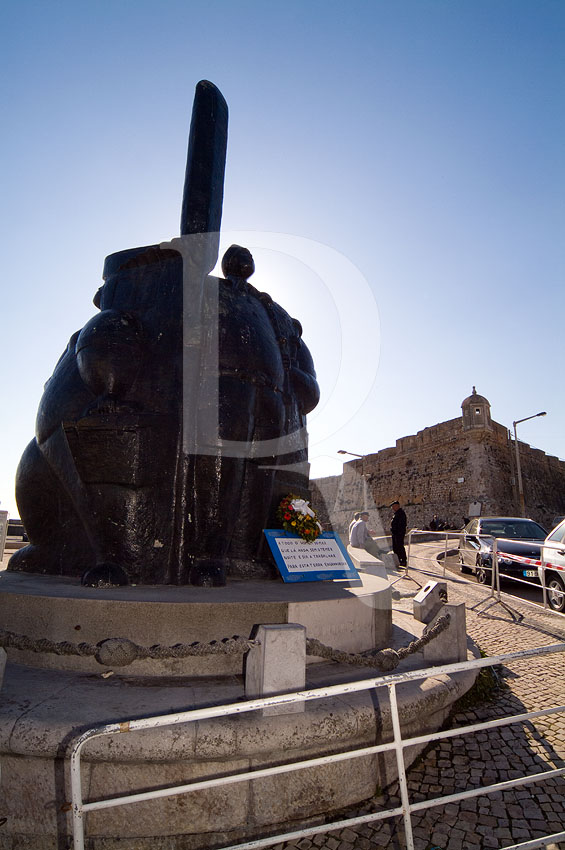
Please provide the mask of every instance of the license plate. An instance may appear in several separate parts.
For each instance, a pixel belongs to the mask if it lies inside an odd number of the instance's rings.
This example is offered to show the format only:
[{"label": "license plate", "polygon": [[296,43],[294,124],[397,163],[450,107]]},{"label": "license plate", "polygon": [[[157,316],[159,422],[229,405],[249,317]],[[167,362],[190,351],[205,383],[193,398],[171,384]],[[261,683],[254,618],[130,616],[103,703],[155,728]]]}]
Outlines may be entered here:
[{"label": "license plate", "polygon": [[538,573],[537,570],[523,570],[523,576],[526,577],[538,577]]}]

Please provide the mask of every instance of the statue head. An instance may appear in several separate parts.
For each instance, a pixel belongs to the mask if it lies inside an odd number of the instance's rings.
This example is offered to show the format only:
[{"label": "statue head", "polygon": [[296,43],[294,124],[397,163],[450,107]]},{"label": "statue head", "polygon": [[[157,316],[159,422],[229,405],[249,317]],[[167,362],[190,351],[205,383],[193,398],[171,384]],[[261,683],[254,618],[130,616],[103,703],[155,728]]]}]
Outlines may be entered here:
[{"label": "statue head", "polygon": [[226,278],[237,278],[246,280],[254,273],[255,269],[254,261],[251,252],[247,249],[238,245],[233,245],[228,248],[223,257],[222,262],[222,272]]}]

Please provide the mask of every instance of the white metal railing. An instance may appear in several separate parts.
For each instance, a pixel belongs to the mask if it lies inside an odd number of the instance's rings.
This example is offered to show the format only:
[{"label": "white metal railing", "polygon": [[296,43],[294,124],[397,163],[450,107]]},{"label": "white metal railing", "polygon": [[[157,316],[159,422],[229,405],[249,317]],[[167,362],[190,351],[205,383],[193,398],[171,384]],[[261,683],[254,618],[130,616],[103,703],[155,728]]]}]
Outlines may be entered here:
[{"label": "white metal railing", "polygon": [[[500,598],[500,588],[499,579],[503,578],[528,587],[540,588],[542,592],[544,610],[548,608],[548,591],[553,595],[561,597],[565,595],[564,591],[556,587],[548,588],[546,580],[546,569],[554,573],[559,572],[562,576],[565,583],[565,569],[545,559],[543,548],[563,549],[563,544],[553,546],[549,543],[542,543],[539,559],[526,558],[506,553],[496,553],[494,564],[497,575],[491,583],[492,587],[496,583],[498,590],[498,598]],[[539,583],[533,583],[526,578],[504,572],[501,568],[500,560],[511,560],[523,565],[523,567],[533,567]],[[549,609],[559,613],[557,609]]]},{"label": "white metal railing", "polygon": [[[496,538],[491,535],[483,534],[474,536],[491,541],[492,551],[492,569],[486,568],[491,573],[490,596],[495,597],[497,601],[501,602],[500,577],[531,588],[539,587],[542,591],[544,609],[548,608],[547,594],[549,589],[546,582],[546,570],[561,574],[565,585],[565,569],[546,560],[544,556],[544,547],[558,551],[562,551],[565,547],[564,543],[545,542],[540,540],[540,559],[527,558],[498,551],[498,542],[517,542],[511,538]],[[436,532],[416,529],[412,529],[409,533],[407,552],[409,561],[412,541],[412,537],[417,535],[436,536],[445,542],[443,557],[443,577],[447,578],[446,565],[449,538],[459,540],[465,532],[444,531]],[[540,585],[523,578],[501,571],[500,566],[500,559],[512,560],[525,566],[535,567],[538,577],[541,573]],[[563,597],[565,592],[556,587],[551,586],[550,593],[556,596]],[[429,560],[437,561],[437,541],[429,543],[434,547],[434,555],[430,556]],[[416,544],[420,547],[425,546],[427,541],[421,541]],[[422,560],[426,560],[425,556],[419,555]]]},{"label": "white metal railing", "polygon": [[[412,538],[419,535],[428,537],[432,537],[432,541],[419,541],[417,545],[420,546],[433,545],[435,553],[431,560],[437,560],[437,544],[441,539],[444,543],[443,566],[443,575],[446,576],[446,563],[449,547],[449,541],[455,539],[459,542],[462,532],[451,530],[432,531],[417,529],[411,529],[408,534],[407,555],[407,563],[409,566],[412,543]],[[408,574],[408,565],[406,571]]]},{"label": "white metal railing", "polygon": [[[401,816],[404,823],[406,850],[414,850],[412,814],[428,808],[538,782],[565,774],[565,768],[554,769],[423,801],[410,803],[404,758],[404,748],[521,722],[565,711],[565,705],[505,717],[444,731],[402,739],[396,688],[401,683],[446,674],[470,671],[532,657],[565,652],[564,643],[486,658],[418,670],[254,700],[108,724],[88,729],[72,742],[70,762],[74,850],[84,850],[85,816],[88,812],[113,807],[246,781],[316,766],[320,766],[394,750],[398,771],[401,805],[393,808],[225,847],[222,850],[258,850],[281,842],[357,825]],[[189,783],[87,802],[82,801],[81,753],[85,744],[92,738],[240,714],[265,708],[384,687],[388,688],[394,739],[387,743],[286,764]],[[500,850],[527,850],[565,839],[564,831],[544,838],[506,847]]]}]

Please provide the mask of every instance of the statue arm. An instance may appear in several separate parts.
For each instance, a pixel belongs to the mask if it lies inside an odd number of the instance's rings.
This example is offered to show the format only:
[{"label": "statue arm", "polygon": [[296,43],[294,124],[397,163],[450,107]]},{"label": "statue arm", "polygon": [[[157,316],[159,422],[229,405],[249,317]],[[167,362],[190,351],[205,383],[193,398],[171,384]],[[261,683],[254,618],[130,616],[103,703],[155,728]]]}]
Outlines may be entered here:
[{"label": "statue arm", "polygon": [[298,399],[301,413],[304,415],[310,412],[315,408],[319,401],[320,395],[320,390],[317,381],[312,357],[309,350],[300,338],[296,361],[290,370],[290,378],[292,387]]}]

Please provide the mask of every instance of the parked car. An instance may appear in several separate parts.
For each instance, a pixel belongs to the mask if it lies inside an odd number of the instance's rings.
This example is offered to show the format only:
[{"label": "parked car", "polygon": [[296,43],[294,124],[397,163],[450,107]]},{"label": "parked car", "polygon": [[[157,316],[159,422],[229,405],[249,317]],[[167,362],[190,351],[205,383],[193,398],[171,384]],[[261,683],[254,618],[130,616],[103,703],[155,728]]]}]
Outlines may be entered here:
[{"label": "parked car", "polygon": [[541,555],[541,547],[547,535],[546,530],[536,522],[530,519],[519,517],[480,517],[472,520],[464,527],[459,546],[459,559],[462,572],[474,572],[479,583],[490,583],[492,567],[492,537],[497,538],[499,573],[523,579],[539,581],[537,565],[529,565],[514,558],[539,560]]},{"label": "parked car", "polygon": [[[565,612],[565,519],[563,519],[546,538],[545,544],[542,548],[544,568],[540,566],[538,570],[540,582],[544,583],[548,589],[548,603],[552,609],[561,612]],[[545,577],[541,574],[545,572]]]}]

